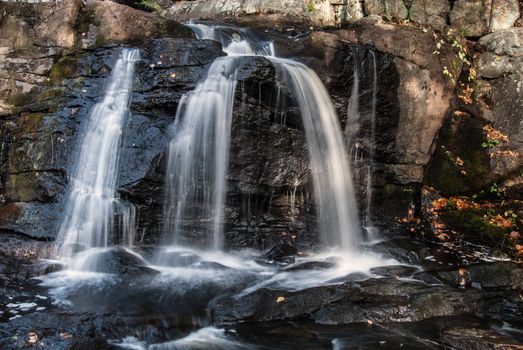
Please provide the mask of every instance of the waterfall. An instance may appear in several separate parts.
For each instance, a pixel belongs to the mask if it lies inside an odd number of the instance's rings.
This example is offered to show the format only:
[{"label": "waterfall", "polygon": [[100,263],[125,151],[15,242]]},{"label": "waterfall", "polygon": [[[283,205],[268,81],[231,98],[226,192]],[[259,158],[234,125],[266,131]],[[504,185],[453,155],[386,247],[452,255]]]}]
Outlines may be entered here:
[{"label": "waterfall", "polygon": [[[167,188],[165,211],[165,229],[170,239],[170,243],[176,243],[184,229],[183,223],[190,211],[198,211],[198,217],[209,221],[212,232],[210,248],[221,249],[222,226],[221,219],[225,198],[232,114],[236,84],[234,64],[236,60],[226,57],[218,59],[212,64],[205,80],[198,85],[195,90],[182,97],[176,115],[175,121],[171,128],[171,140],[169,146],[166,184]],[[190,207],[195,200],[199,202],[199,208]]]},{"label": "waterfall", "polygon": [[[222,220],[226,189],[231,123],[236,85],[236,64],[238,55],[254,55],[263,56],[270,60],[278,71],[278,86],[286,85],[291,88],[298,104],[302,117],[310,155],[314,190],[319,224],[325,246],[351,251],[356,247],[359,240],[359,226],[348,156],[343,140],[340,124],[328,93],[316,73],[302,64],[291,60],[276,58],[272,44],[254,40],[247,31],[229,26],[212,26],[188,23],[198,38],[219,41],[228,56],[214,61],[206,77],[193,91],[181,99],[176,115],[176,120],[172,127],[167,174],[167,192],[165,206],[165,230],[172,244],[189,229],[187,219],[196,213],[197,217],[207,223],[212,233],[210,249],[220,249],[223,243]],[[198,202],[198,209],[193,205]]]},{"label": "waterfall", "polygon": [[372,58],[373,75],[372,92],[370,124],[369,152],[367,169],[366,188],[366,198],[365,221],[365,226],[369,228],[373,226],[372,221],[372,182],[372,174],[374,169],[376,138],[376,115],[377,93],[377,70],[376,57],[374,51],[370,51]]},{"label": "waterfall", "polygon": [[227,184],[226,178],[228,169],[231,126],[235,91],[237,83],[236,70],[239,55],[272,54],[272,45],[263,45],[255,46],[253,41],[247,39],[247,33],[235,28],[223,26],[214,27],[191,23],[187,25],[195,32],[199,39],[210,39],[221,42],[224,50],[229,56],[219,58],[213,62],[204,80],[191,92],[182,97],[176,113],[175,121],[171,127],[166,178],[167,189],[164,210],[164,229],[168,244],[178,243],[188,226],[183,224],[195,217],[203,221],[210,234],[209,249],[220,250],[223,244],[223,225],[222,220]]},{"label": "waterfall", "polygon": [[291,60],[276,58],[270,58],[278,71],[278,80],[289,84],[298,103],[306,136],[310,158],[316,207],[318,214],[319,225],[325,246],[332,248],[340,248],[346,252],[352,252],[357,246],[360,235],[356,203],[348,154],[343,139],[340,123],[329,95],[323,84],[315,72],[302,64]]},{"label": "waterfall", "polygon": [[[346,130],[344,130],[346,145],[351,148],[352,163],[364,168],[365,175],[364,182],[365,186],[364,197],[364,203],[365,205],[363,214],[364,222],[364,227],[370,240],[376,239],[377,231],[372,222],[372,191],[376,141],[376,126],[377,88],[377,65],[375,51],[368,51],[371,58],[371,64],[372,84],[369,89],[363,92],[371,94],[370,105],[367,113],[361,113],[359,100],[360,94],[361,75],[366,73],[364,65],[361,56],[362,54],[358,48],[354,48],[352,55],[353,61],[353,77],[351,94],[348,101]],[[361,137],[363,121],[364,115],[368,121],[368,133],[365,133],[367,138],[360,143],[357,137]]]},{"label": "waterfall", "polygon": [[[75,251],[98,247],[108,247],[115,239],[110,235],[116,222],[121,228],[121,243],[132,246],[134,229],[134,207],[121,201],[117,196],[116,191],[119,164],[120,144],[123,126],[129,113],[128,108],[132,91],[135,62],[140,59],[139,50],[135,49],[123,49],[121,57],[117,60],[106,88],[103,100],[95,105],[90,112],[89,120],[70,180],[70,191],[64,212],[64,218],[60,227],[57,240],[56,252],[59,257],[70,257]],[[119,220],[115,221],[115,215],[119,215]]]}]

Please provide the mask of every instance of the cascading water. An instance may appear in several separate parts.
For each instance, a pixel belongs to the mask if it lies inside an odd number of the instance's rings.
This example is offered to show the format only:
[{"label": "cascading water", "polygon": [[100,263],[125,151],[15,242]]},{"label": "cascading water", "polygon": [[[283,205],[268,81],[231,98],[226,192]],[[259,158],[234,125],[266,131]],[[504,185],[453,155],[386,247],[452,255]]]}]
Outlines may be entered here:
[{"label": "cascading water", "polygon": [[115,224],[115,215],[119,213],[122,237],[121,243],[128,246],[132,245],[134,228],[134,207],[121,201],[117,196],[116,189],[119,161],[119,146],[122,134],[122,129],[128,114],[128,107],[132,91],[135,62],[140,59],[139,49],[123,49],[121,56],[117,61],[113,69],[111,77],[106,88],[104,98],[92,108],[86,130],[71,178],[70,193],[66,203],[64,217],[58,234],[56,250],[57,255],[62,258],[71,257],[74,252],[96,247],[106,247],[114,242],[110,234]]},{"label": "cascading water", "polygon": [[[230,56],[219,58],[213,62],[205,79],[190,93],[182,97],[176,115],[175,123],[171,126],[171,133],[166,180],[167,186],[166,200],[164,208],[165,225],[164,230],[168,238],[168,243],[176,243],[183,235],[185,229],[184,222],[191,216],[207,222],[207,228],[211,231],[209,249],[218,250],[223,246],[222,219],[226,188],[226,179],[228,167],[231,125],[235,91],[237,82],[236,75],[236,67],[238,55],[263,53],[268,54],[272,53],[272,48],[267,46],[254,47],[250,41],[246,40],[242,32],[226,27],[212,27],[200,24],[189,24],[199,39],[219,39],[223,44],[224,51]],[[193,203],[198,203],[198,209]]]},{"label": "cascading water", "polygon": [[294,61],[274,57],[273,45],[261,44],[256,45],[249,41],[245,32],[229,26],[212,26],[190,23],[191,27],[199,39],[209,39],[221,42],[224,49],[230,56],[214,61],[205,80],[192,92],[183,98],[178,109],[175,123],[172,130],[172,140],[169,147],[169,158],[167,176],[167,192],[165,209],[166,231],[174,237],[180,237],[184,231],[183,224],[191,202],[200,198],[201,216],[212,222],[212,249],[219,249],[222,244],[222,225],[221,220],[225,198],[232,111],[236,81],[234,72],[237,55],[261,55],[269,58],[278,71],[279,84],[286,84],[291,88],[300,108],[309,149],[319,221],[325,247],[340,248],[346,252],[354,250],[359,240],[359,226],[349,162],[337,116],[327,91],[316,74],[304,65]]},{"label": "cascading water", "polygon": [[[212,65],[205,80],[197,86],[195,90],[181,99],[176,116],[176,120],[171,129],[171,141],[169,145],[169,157],[167,169],[167,189],[165,211],[165,231],[170,234],[172,244],[183,234],[183,223],[190,209],[199,211],[199,217],[211,222],[210,226],[212,233],[210,248],[215,249],[220,249],[222,232],[221,218],[226,188],[226,173],[228,164],[230,136],[232,113],[236,83],[234,65],[234,60],[223,58],[215,61]],[[200,204],[200,209],[190,208],[191,203],[197,200]]]},{"label": "cascading water", "polygon": [[331,248],[341,248],[345,253],[354,252],[359,242],[359,225],[350,165],[341,130],[337,116],[327,91],[316,73],[301,63],[290,60],[271,57],[270,59],[278,70],[278,80],[289,84],[298,103],[306,136],[309,151],[318,218],[325,246]]}]

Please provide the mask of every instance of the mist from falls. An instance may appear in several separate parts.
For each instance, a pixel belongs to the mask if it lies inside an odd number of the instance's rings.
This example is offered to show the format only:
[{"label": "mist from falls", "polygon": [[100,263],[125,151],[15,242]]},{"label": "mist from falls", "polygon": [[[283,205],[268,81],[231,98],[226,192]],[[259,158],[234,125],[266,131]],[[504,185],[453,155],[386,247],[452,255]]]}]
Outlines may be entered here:
[{"label": "mist from falls", "polygon": [[272,62],[278,73],[278,84],[288,85],[299,107],[308,144],[319,227],[322,233],[324,247],[339,248],[346,252],[355,251],[360,238],[360,229],[348,155],[343,140],[340,124],[328,93],[316,73],[302,64],[291,60],[277,58],[271,43],[255,41],[247,31],[229,26],[212,26],[188,23],[199,39],[208,39],[220,42],[228,57],[217,59],[212,65],[207,76],[194,91],[183,97],[178,109],[175,122],[172,127],[167,170],[167,192],[165,206],[165,232],[172,244],[190,228],[187,213],[197,211],[199,219],[207,222],[211,237],[209,248],[216,250],[223,246],[223,213],[226,191],[231,122],[236,84],[236,58],[245,55],[264,56]]},{"label": "mist from falls", "polygon": [[[95,105],[90,112],[89,119],[70,179],[70,191],[64,211],[64,217],[59,230],[55,253],[62,258],[71,257],[75,252],[97,247],[106,247],[117,242],[131,247],[133,240],[135,218],[133,206],[120,200],[116,195],[120,150],[120,142],[126,120],[129,113],[128,108],[132,92],[135,64],[141,57],[138,49],[123,49],[120,57],[116,62],[106,88],[103,100]],[[111,236],[115,226],[120,227],[120,238]],[[115,215],[119,221],[115,221]]]}]

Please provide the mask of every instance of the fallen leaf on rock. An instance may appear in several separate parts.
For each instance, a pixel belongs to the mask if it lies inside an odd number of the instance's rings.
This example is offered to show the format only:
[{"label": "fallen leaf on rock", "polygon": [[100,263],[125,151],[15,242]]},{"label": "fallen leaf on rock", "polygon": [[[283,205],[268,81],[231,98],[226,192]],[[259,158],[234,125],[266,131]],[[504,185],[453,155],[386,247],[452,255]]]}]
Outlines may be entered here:
[{"label": "fallen leaf on rock", "polygon": [[30,344],[35,344],[38,340],[38,335],[36,333],[32,332],[28,334],[28,341],[26,341]]},{"label": "fallen leaf on rock", "polygon": [[284,297],[280,296],[278,298],[277,296],[276,302],[278,303],[282,303],[285,299]]}]

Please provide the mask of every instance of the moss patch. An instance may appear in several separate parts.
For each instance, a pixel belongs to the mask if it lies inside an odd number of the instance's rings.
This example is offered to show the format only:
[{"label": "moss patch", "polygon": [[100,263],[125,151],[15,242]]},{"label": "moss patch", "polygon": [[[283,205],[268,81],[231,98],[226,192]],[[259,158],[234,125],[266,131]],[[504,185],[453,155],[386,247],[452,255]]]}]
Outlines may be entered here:
[{"label": "moss patch", "polygon": [[38,132],[40,126],[45,116],[41,113],[29,113],[27,114],[23,114],[18,120],[18,126],[17,134],[29,134]]},{"label": "moss patch", "polygon": [[56,99],[62,96],[64,92],[65,91],[61,88],[49,88],[51,89],[46,89],[40,93],[37,97],[37,101],[41,102],[44,101],[49,100]]},{"label": "moss patch", "polygon": [[100,34],[99,33],[96,37],[95,42],[95,46],[100,47],[105,45],[109,42],[108,41],[104,35]]},{"label": "moss patch", "polygon": [[61,82],[63,79],[71,77],[75,75],[77,71],[78,67],[78,62],[76,58],[67,55],[63,57],[59,61],[58,60],[52,68],[49,77],[52,82]]},{"label": "moss patch", "polygon": [[499,227],[489,222],[486,216],[488,211],[481,209],[465,209],[463,210],[454,210],[443,213],[441,215],[442,220],[451,228],[463,234],[468,241],[486,244],[495,246],[500,243],[504,236],[510,232],[510,229]]}]

